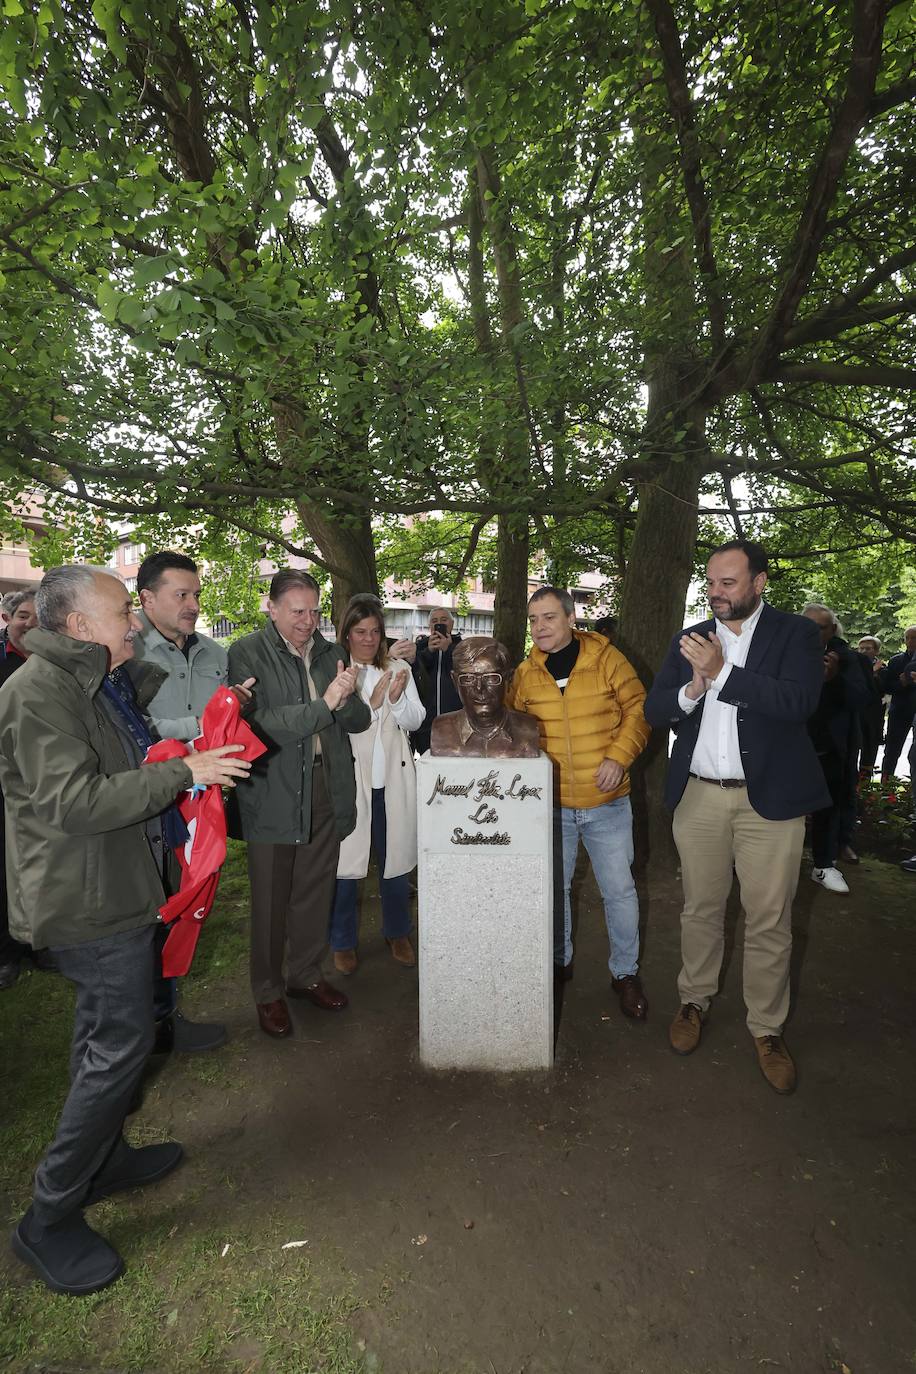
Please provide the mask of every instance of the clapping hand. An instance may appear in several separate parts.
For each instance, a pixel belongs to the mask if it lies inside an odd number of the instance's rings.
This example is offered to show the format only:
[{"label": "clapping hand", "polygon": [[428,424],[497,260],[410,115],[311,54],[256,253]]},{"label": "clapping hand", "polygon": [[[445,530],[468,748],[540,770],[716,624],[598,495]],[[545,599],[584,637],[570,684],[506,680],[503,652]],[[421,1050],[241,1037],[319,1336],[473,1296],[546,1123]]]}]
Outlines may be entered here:
[{"label": "clapping hand", "polygon": [[679,644],[681,654],[685,657],[693,670],[693,678],[687,689],[687,695],[694,699],[703,693],[695,688],[699,679],[703,682],[702,692],[707,690],[711,682],[717,677],[725,662],[720,641],[714,633],[704,636],[694,631],[681,637]]},{"label": "clapping hand", "polygon": [[381,674],[371,695],[369,701],[370,707],[374,710],[378,710],[384,702],[388,687],[392,677],[392,671],[390,669]]},{"label": "clapping hand", "polygon": [[336,710],[355,691],[357,683],[358,668],[355,664],[346,669],[341,661],[337,661],[337,675],[328,686],[323,695],[323,699],[331,711]]},{"label": "clapping hand", "polygon": [[402,696],[406,688],[409,673],[404,671],[399,671],[393,675],[393,678],[388,696],[389,702],[392,704],[396,703]]}]

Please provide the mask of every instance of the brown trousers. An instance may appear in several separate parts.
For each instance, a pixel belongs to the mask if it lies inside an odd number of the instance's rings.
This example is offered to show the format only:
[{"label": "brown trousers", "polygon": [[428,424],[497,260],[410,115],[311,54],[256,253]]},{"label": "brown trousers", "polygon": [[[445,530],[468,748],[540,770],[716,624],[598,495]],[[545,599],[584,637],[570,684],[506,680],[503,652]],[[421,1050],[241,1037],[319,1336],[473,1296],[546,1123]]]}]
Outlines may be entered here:
[{"label": "brown trousers", "polygon": [[724,913],[736,869],[745,917],[743,984],[748,1029],[754,1037],[781,1033],[789,1008],[789,977],[791,950],[791,906],[797,885],[804,834],[804,816],[782,821],[765,820],[751,807],[746,788],[725,789],[691,778],[674,813],[673,832],[681,861],[684,903],[681,919],[682,968],[677,982],[681,1003],[693,1002],[705,1012],[717,990],[724,950]]},{"label": "brown trousers", "polygon": [[312,769],[311,833],[308,843],[294,844],[248,843],[248,865],[251,894],[251,930],[250,975],[253,998],[258,1005],[284,997],[285,986],[301,988],[313,985],[323,977],[322,964],[327,954],[330,916],[334,898],[340,843],[322,766]]}]

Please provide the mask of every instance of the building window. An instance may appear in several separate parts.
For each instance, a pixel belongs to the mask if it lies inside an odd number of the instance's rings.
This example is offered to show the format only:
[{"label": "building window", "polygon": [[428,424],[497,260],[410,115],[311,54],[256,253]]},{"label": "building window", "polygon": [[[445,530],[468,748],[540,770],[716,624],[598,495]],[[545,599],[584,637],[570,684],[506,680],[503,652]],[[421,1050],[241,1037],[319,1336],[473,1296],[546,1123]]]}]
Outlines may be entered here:
[{"label": "building window", "polygon": [[126,565],[139,564],[145,556],[146,548],[145,544],[128,543],[123,546],[123,563]]}]

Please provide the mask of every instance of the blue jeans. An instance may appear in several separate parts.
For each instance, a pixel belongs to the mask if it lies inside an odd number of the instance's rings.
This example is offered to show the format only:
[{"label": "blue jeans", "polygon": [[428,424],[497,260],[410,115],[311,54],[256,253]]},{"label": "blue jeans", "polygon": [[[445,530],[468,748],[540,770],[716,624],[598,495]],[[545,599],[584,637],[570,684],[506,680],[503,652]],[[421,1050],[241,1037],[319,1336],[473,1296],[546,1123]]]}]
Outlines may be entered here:
[{"label": "blue jeans", "polygon": [[613,977],[620,978],[637,973],[639,950],[639,911],[637,894],[631,871],[633,859],[632,812],[628,795],[589,809],[559,808],[562,845],[562,908],[558,902],[555,914],[555,964],[568,965],[573,957],[570,887],[574,873],[580,837],[585,845],[603,901],[610,949],[609,968]]},{"label": "blue jeans", "polygon": [[[383,934],[389,940],[409,935],[411,928],[408,874],[385,879],[382,875],[385,869],[387,832],[384,788],[372,790],[371,841],[378,869],[383,921]],[[334,903],[331,918],[329,938],[332,951],[356,949],[358,938],[357,879],[337,879]]]}]

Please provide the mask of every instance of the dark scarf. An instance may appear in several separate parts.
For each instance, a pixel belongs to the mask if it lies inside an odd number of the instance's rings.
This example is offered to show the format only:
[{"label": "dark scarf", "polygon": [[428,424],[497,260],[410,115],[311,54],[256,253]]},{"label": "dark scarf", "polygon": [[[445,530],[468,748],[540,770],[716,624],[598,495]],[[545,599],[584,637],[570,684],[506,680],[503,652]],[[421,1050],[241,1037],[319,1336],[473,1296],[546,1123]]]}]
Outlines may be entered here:
[{"label": "dark scarf", "polygon": [[[122,667],[116,667],[103,679],[102,688],[107,700],[113,705],[124,728],[137,747],[142,760],[154,742],[145,720],[137,706],[134,686],[129,676]],[[160,815],[164,842],[173,851],[185,845],[189,837],[189,832],[174,802]]]}]

